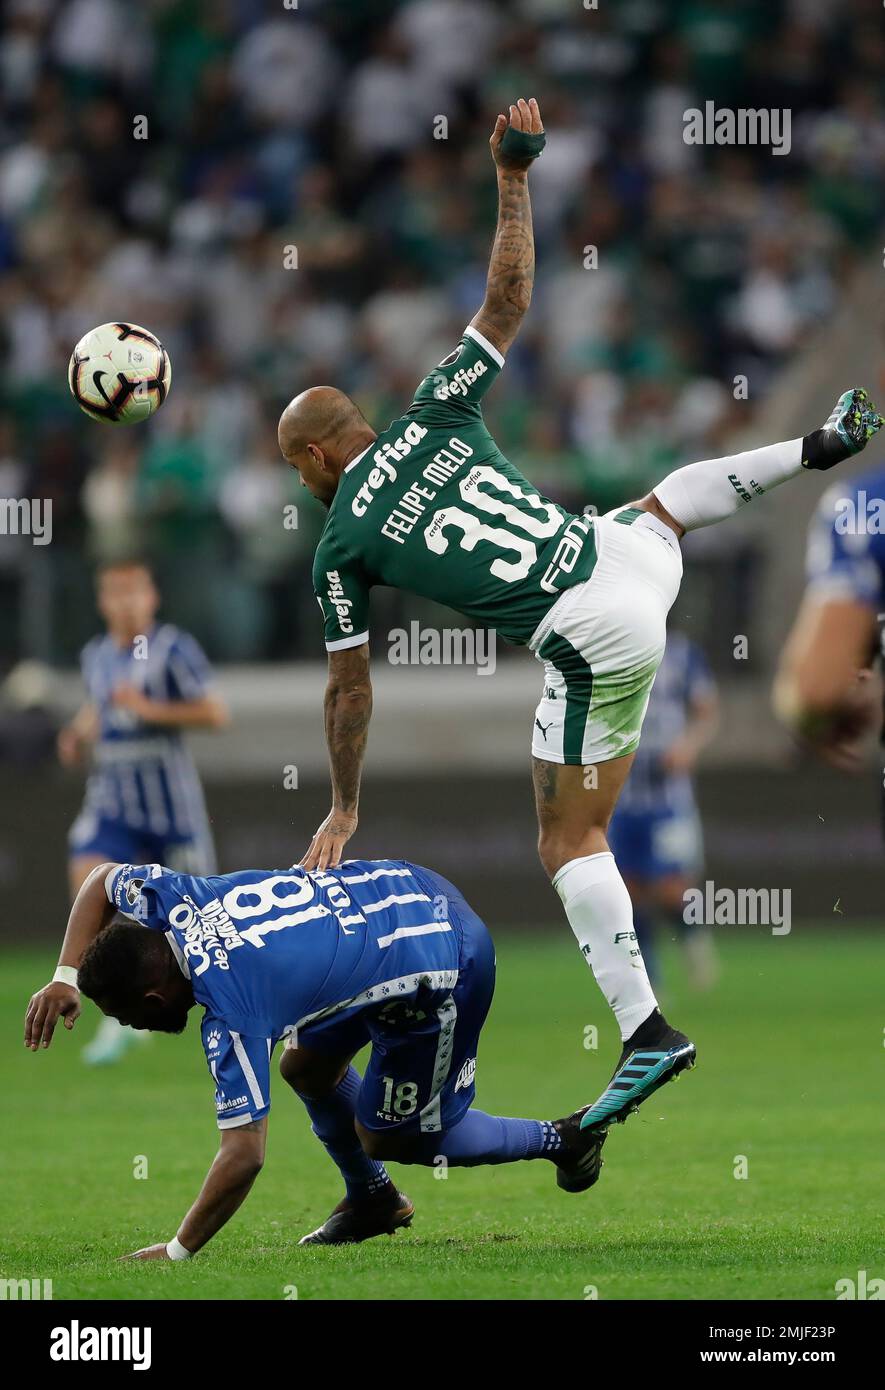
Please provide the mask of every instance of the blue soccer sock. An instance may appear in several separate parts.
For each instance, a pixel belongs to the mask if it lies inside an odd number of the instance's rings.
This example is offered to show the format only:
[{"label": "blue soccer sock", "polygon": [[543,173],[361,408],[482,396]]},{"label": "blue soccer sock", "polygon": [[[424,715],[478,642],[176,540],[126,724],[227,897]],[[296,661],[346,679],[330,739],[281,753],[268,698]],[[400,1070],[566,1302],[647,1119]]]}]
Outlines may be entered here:
[{"label": "blue soccer sock", "polygon": [[500,1164],[535,1158],[551,1158],[563,1147],[560,1135],[551,1122],[493,1116],[471,1108],[458,1124],[442,1133],[421,1135],[414,1159],[405,1157],[400,1161],[433,1165],[442,1155],[451,1166],[472,1166]]},{"label": "blue soccer sock", "polygon": [[332,1093],[319,1099],[300,1096],[311,1119],[313,1132],[324,1146],[344,1178],[347,1197],[353,1201],[359,1201],[373,1195],[389,1183],[390,1179],[383,1164],[365,1155],[354,1128],[355,1107],[362,1080],[355,1068],[350,1066],[342,1081]]}]

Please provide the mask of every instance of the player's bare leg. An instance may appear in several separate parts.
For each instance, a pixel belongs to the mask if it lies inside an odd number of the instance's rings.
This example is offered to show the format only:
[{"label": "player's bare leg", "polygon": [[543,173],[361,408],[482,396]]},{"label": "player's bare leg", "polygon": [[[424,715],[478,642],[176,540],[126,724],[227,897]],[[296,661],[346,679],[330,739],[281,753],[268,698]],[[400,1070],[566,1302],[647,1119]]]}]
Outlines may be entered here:
[{"label": "player's bare leg", "polygon": [[692,879],[681,874],[673,874],[659,880],[650,887],[649,896],[651,910],[658,913],[664,923],[671,925],[680,941],[691,986],[699,992],[707,991],[715,985],[719,977],[719,968],[711,927],[703,925],[687,926],[684,919],[684,906],[687,893],[697,885]]}]

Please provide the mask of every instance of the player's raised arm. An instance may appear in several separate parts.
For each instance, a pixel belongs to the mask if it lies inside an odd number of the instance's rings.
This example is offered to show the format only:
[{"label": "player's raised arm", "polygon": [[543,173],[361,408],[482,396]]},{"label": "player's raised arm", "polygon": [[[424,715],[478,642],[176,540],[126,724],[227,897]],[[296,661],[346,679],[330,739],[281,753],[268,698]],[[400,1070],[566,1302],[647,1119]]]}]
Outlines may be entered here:
[{"label": "player's raised arm", "polygon": [[77,969],[87,948],[112,918],[116,909],[108,899],[105,888],[106,875],[117,866],[109,862],[95,868],[82,885],[72,907],[54,979],[31,998],[26,1014],[24,1044],[32,1051],[49,1046],[59,1017],[63,1018],[68,1029],[72,1028],[81,1011],[80,995],[77,983]]},{"label": "player's raised arm", "polygon": [[358,646],[329,651],[328,679],[324,702],[325,731],[329,753],[333,798],[332,809],[315,834],[301,864],[307,869],[325,869],[339,864],[344,846],[357,828],[360,781],[372,709],[372,690],[369,672],[369,649],[367,641]]},{"label": "player's raised arm", "polygon": [[499,114],[489,142],[497,170],[499,201],[497,228],[491,255],[485,299],[471,325],[503,355],[514,340],[530,303],[534,278],[534,243],[528,181],[528,168],[544,146],[544,132],[537,101],[533,98],[527,102],[522,99],[510,106],[509,117]]}]

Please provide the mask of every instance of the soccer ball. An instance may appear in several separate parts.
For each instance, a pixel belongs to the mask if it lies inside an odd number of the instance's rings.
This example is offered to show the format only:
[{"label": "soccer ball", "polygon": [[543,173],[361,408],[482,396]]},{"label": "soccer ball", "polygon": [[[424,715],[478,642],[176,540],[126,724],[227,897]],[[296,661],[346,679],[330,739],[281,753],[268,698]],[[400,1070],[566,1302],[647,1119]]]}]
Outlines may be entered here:
[{"label": "soccer ball", "polygon": [[134,423],[146,419],[164,403],[171,381],[171,365],[169,357],[159,340],[147,330],[137,325],[124,323],[108,323],[93,329],[78,342],[70,359],[68,377],[70,389],[81,409],[93,419],[117,425]]}]

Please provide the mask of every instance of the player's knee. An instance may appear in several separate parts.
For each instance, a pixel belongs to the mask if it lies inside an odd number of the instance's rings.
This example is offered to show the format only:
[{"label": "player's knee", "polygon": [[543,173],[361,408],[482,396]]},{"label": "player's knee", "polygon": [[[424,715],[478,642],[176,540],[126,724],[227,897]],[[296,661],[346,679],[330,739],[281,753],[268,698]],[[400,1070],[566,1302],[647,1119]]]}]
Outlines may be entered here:
[{"label": "player's knee", "polygon": [[310,1099],[319,1098],[330,1093],[339,1085],[347,1070],[347,1064],[337,1059],[330,1059],[297,1047],[287,1047],[282,1054],[279,1067],[281,1076],[300,1096]]},{"label": "player's knee", "polygon": [[604,829],[600,826],[573,828],[558,823],[552,826],[541,826],[538,841],[538,852],[543,867],[551,879],[566,864],[575,859],[607,851],[608,847]]},{"label": "player's knee", "polygon": [[561,841],[559,836],[548,829],[542,827],[539,833],[538,842],[538,852],[542,865],[549,877],[553,877],[561,865],[565,861],[561,859]]}]

